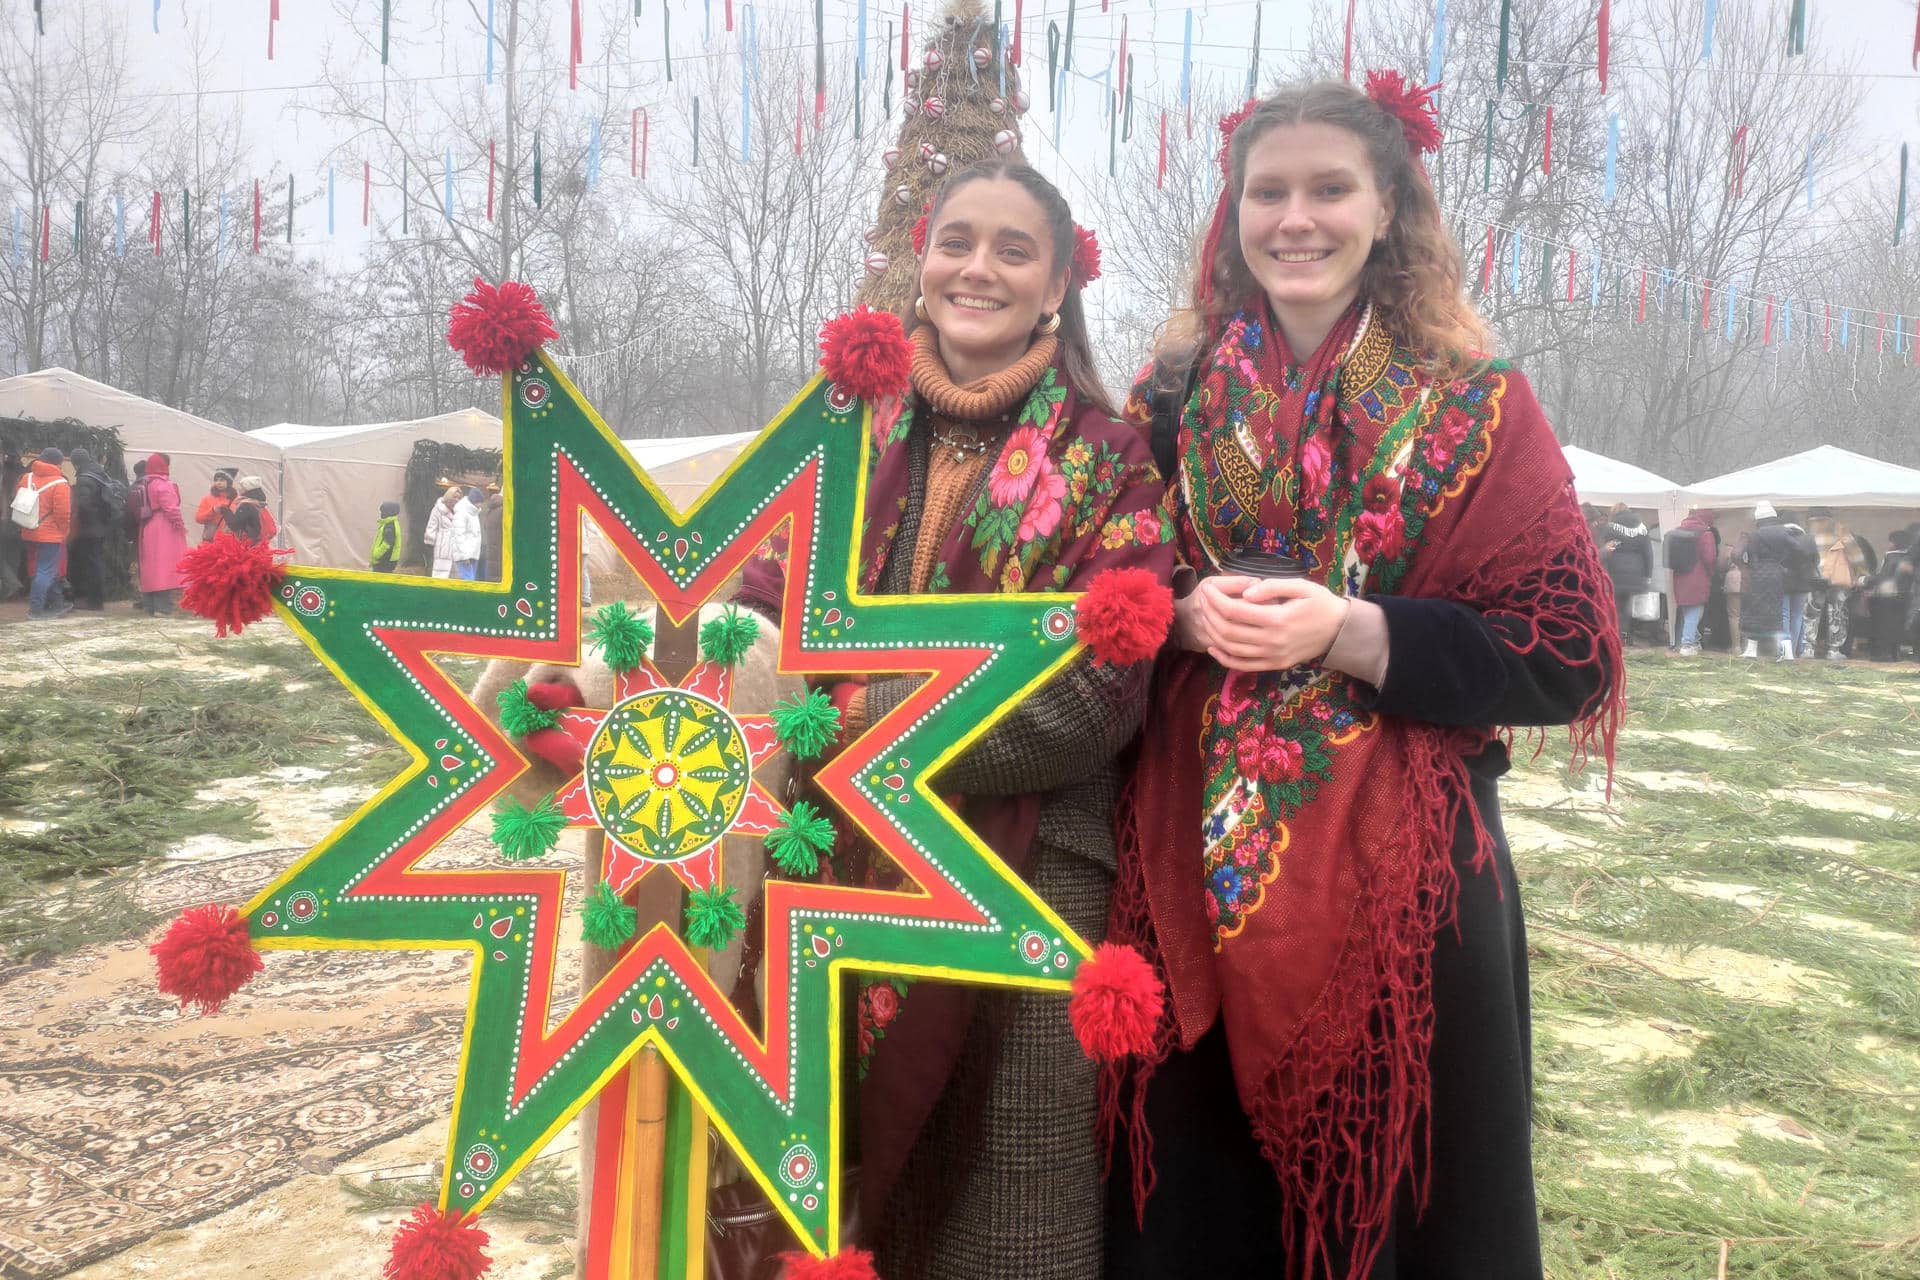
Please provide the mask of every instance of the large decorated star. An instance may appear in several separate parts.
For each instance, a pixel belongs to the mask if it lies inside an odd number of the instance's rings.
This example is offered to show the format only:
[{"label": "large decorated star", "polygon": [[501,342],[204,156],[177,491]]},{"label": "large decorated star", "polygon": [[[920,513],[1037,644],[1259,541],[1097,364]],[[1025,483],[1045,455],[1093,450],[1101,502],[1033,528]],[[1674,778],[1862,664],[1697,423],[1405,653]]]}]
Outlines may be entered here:
[{"label": "large decorated star", "polygon": [[[1065,990],[1088,947],[948,809],[932,786],[943,766],[1080,650],[1069,596],[895,597],[861,595],[854,579],[873,416],[865,403],[816,377],[691,509],[681,513],[653,486],[570,382],[536,350],[504,383],[505,582],[431,580],[294,566],[276,601],[281,616],[413,756],[412,765],[243,909],[258,948],[464,948],[473,954],[472,985],[439,1207],[456,1215],[479,1211],[643,1045],[656,1045],[810,1251],[836,1249],[839,1235],[841,970]],[[433,847],[482,811],[526,768],[526,758],[435,663],[448,655],[576,665],[581,656],[583,522],[602,530],[675,624],[683,623],[777,533],[790,541],[778,661],[786,673],[912,673],[926,676],[913,695],[818,771],[818,788],[906,874],[897,892],[770,878],[765,890],[764,1026],[747,1025],[676,931],[660,923],[634,940],[613,969],[562,1017],[553,991],[566,869],[532,862],[479,870],[427,866]],[[752,767],[778,746],[764,718],[730,707],[725,670],[705,664],[677,686],[645,663],[625,675],[610,708],[578,708],[563,724],[583,746],[583,772],[555,797],[571,821],[609,832],[603,875],[622,887],[646,875],[675,874],[696,888],[712,881],[712,843],[728,831],[766,831],[781,811],[753,780]]]}]

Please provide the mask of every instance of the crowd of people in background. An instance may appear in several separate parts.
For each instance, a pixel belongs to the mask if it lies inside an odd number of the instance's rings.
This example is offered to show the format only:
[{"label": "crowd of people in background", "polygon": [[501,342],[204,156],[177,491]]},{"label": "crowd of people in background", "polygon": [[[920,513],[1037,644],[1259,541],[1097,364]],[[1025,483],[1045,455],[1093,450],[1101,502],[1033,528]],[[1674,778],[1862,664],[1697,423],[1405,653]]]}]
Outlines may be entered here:
[{"label": "crowd of people in background", "polygon": [[[177,563],[191,545],[207,543],[226,532],[247,541],[274,544],[280,532],[263,478],[231,468],[217,469],[206,493],[190,500],[171,477],[171,457],[159,452],[134,463],[132,484],[111,477],[89,450],[48,447],[31,456],[0,455],[0,489],[10,509],[0,523],[0,601],[27,594],[30,620],[58,618],[78,609],[102,612],[109,598],[123,594],[112,580],[110,548],[118,543],[131,549],[129,589],[140,612],[156,617],[171,615],[182,582]],[[431,574],[444,579],[498,581],[503,572],[504,498],[497,484],[444,483],[445,491],[432,507],[424,533]],[[400,501],[381,503],[368,562],[376,572],[398,572],[406,547]]]},{"label": "crowd of people in background", "polygon": [[[1719,532],[1714,510],[1696,508],[1661,538],[1656,562],[1654,534],[1624,502],[1603,513],[1589,509],[1590,526],[1613,584],[1623,644],[1645,643],[1656,630],[1681,656],[1694,656],[1711,646],[1747,658],[1899,661],[1920,652],[1920,599],[1915,590],[1915,558],[1920,522],[1891,532],[1884,555],[1827,509],[1817,508],[1793,519],[1763,500],[1753,508],[1753,527],[1730,543]],[[1668,610],[1662,613],[1659,563],[1665,568]]]}]

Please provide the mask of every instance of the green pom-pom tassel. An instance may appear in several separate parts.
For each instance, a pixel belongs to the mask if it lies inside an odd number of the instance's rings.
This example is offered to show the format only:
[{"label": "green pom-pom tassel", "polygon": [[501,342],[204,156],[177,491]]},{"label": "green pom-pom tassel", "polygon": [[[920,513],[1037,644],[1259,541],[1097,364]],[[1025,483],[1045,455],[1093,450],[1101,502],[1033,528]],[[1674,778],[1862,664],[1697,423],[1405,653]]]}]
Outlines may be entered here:
[{"label": "green pom-pom tassel", "polygon": [[758,635],[759,623],[754,615],[729,604],[722,615],[711,619],[701,627],[700,642],[703,654],[708,661],[730,666],[738,664],[749,652]]},{"label": "green pom-pom tassel", "polygon": [[778,740],[798,759],[807,760],[818,756],[836,737],[840,728],[840,712],[826,693],[817,689],[776,702],[770,711]]},{"label": "green pom-pom tassel", "polygon": [[528,697],[528,681],[522,677],[500,691],[497,697],[502,727],[514,737],[525,737],[537,731],[555,726],[559,718],[556,711],[541,708],[533,704]]},{"label": "green pom-pom tassel", "polygon": [[745,922],[745,915],[735,898],[733,888],[716,885],[705,889],[696,889],[689,894],[685,914],[684,938],[694,946],[711,949],[724,948]]},{"label": "green pom-pom tassel", "polygon": [[786,873],[796,875],[811,875],[817,871],[819,856],[831,851],[834,833],[832,823],[808,802],[799,800],[765,838],[764,843],[775,863]]},{"label": "green pom-pom tassel", "polygon": [[652,627],[645,617],[620,602],[614,602],[597,610],[587,638],[590,646],[599,651],[610,668],[618,673],[639,667],[655,637]]},{"label": "green pom-pom tassel", "polygon": [[549,798],[542,798],[531,810],[511,800],[493,814],[492,838],[503,857],[513,861],[520,861],[540,857],[553,849],[566,825],[566,817]]},{"label": "green pom-pom tassel", "polygon": [[586,898],[583,915],[582,939],[587,943],[605,948],[613,948],[628,940],[636,930],[638,909],[625,903],[606,880],[602,880]]}]

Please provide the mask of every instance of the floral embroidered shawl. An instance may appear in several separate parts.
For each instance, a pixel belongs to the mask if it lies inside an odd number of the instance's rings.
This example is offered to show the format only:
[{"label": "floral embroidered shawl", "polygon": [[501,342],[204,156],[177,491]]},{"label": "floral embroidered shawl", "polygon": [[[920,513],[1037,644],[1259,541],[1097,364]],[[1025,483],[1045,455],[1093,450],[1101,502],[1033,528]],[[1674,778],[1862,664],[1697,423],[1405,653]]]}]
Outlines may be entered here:
[{"label": "floral embroidered shawl", "polygon": [[[1365,685],[1317,665],[1231,676],[1204,654],[1180,653],[1163,662],[1120,828],[1121,871],[1110,934],[1154,953],[1170,985],[1170,1009],[1154,1059],[1135,1071],[1131,1126],[1139,1204],[1151,1188],[1150,1140],[1139,1113],[1146,1077],[1177,1041],[1189,1048],[1222,1016],[1243,1106],[1287,1197],[1289,1264],[1314,1275],[1337,1236],[1348,1240],[1351,1275],[1364,1275],[1383,1239],[1395,1187],[1417,1163],[1429,1091],[1432,938],[1452,913],[1457,884],[1450,851],[1457,826],[1472,823],[1480,869],[1493,845],[1469,798],[1465,763],[1497,730],[1452,728],[1374,714]],[[1186,561],[1204,570],[1230,549],[1292,554],[1335,593],[1442,597],[1530,624],[1513,629],[1573,666],[1595,664],[1606,678],[1574,731],[1577,755],[1610,747],[1621,704],[1612,684],[1620,660],[1609,587],[1581,518],[1558,442],[1523,378],[1497,361],[1473,378],[1437,385],[1366,309],[1348,313],[1305,365],[1294,359],[1263,306],[1235,316],[1203,361],[1179,431],[1179,474],[1167,500]],[[1103,1117],[1118,1121],[1123,1072],[1103,1079]]]}]

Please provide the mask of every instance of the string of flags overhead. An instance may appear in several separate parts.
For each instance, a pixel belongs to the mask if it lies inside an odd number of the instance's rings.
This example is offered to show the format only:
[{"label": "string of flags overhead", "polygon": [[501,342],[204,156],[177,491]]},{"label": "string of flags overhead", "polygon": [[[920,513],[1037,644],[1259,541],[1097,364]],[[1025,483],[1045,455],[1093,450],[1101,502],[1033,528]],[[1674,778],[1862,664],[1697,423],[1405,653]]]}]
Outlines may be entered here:
[{"label": "string of flags overhead", "polygon": [[[1118,146],[1132,139],[1137,80],[1133,70],[1135,45],[1172,47],[1174,42],[1134,38],[1128,14],[1101,0],[1108,27],[1098,46],[1108,65],[1098,72],[1087,68],[1077,14],[1091,0],[1067,0],[1064,18],[1042,14],[1047,52],[1047,98],[1056,149],[1075,83],[1094,84],[1109,137],[1109,175],[1118,175]],[[1482,190],[1490,190],[1501,122],[1520,120],[1531,137],[1538,119],[1541,172],[1551,177],[1556,169],[1556,103],[1523,101],[1506,93],[1514,67],[1514,0],[1501,0],[1495,48],[1494,97],[1487,99],[1480,160]],[[869,21],[872,0],[834,0],[855,5],[853,39],[827,40],[825,0],[800,0],[812,26],[812,127],[822,128],[833,84],[827,50],[850,44],[855,134],[861,137],[870,46],[891,47],[893,25],[872,32]],[[755,4],[743,4],[737,23],[733,0],[723,0],[724,31],[738,34],[736,48],[682,52],[682,57],[738,57],[740,64],[740,157],[751,160],[754,134],[753,101],[760,61]],[[1177,112],[1191,138],[1195,75],[1195,7],[1181,12],[1176,100],[1167,104],[1139,95],[1158,115],[1154,187],[1164,189],[1168,169],[1168,116]],[[16,264],[35,248],[43,261],[52,260],[53,201],[42,199],[37,208],[14,206],[12,252]],[[1433,31],[1426,70],[1429,83],[1441,83],[1448,59],[1486,50],[1449,25],[1448,0],[1433,0]],[[1022,65],[1027,19],[1025,0],[1011,0],[1011,22],[1005,21],[1006,0],[995,0],[991,27],[992,57],[1004,67]],[[459,192],[469,180],[467,162],[450,146],[443,149],[438,199],[421,201],[451,224],[460,214]],[[1856,329],[1894,333],[1896,351],[1911,350],[1912,317],[1897,314],[1865,325],[1866,308],[1843,306],[1839,312],[1840,345],[1845,347]],[[628,108],[629,178],[650,180],[651,105]],[[1609,109],[1606,118],[1600,204],[1609,209],[1616,203],[1623,114]],[[566,4],[568,89],[580,90],[587,43],[581,0],[548,0]],[[1727,143],[1727,192],[1734,201],[1745,197],[1748,160],[1756,141],[1749,125],[1740,124]],[[1603,98],[1612,88],[1611,0],[1598,0],[1592,65]],[[619,66],[658,65],[667,84],[674,83],[673,0],[656,0],[661,16],[658,55],[624,60]],[[1249,92],[1259,85],[1264,0],[1228,0],[1200,9],[1253,8],[1253,34],[1246,73]],[[589,191],[600,188],[605,125],[598,115],[585,122],[584,174]],[[1788,340],[1797,304],[1749,293],[1749,305],[1761,309],[1760,327],[1772,341],[1771,317],[1777,309],[1781,342]],[[1903,245],[1907,205],[1908,144],[1900,144],[1891,243]],[[1357,51],[1358,0],[1343,5],[1342,74],[1351,80]],[[1786,53],[1795,57],[1806,52],[1806,0],[1781,0],[1789,6]],[[380,64],[385,78],[393,65],[392,0],[366,0],[378,4]],[[156,257],[166,253],[166,200],[155,189],[149,209],[149,244]],[[498,150],[491,138],[486,142],[485,216],[490,223],[498,215]],[[899,71],[912,70],[915,32],[910,0],[899,5]],[[1714,62],[1719,0],[1701,0],[1701,60]],[[409,236],[415,200],[409,157],[400,157],[400,234]],[[1806,209],[1813,210],[1819,154],[1829,139],[1823,133],[1810,142],[1802,169]],[[495,83],[496,0],[486,0],[484,84]],[[294,178],[289,174],[284,210],[272,211],[292,245],[299,213]],[[198,251],[191,232],[195,199],[181,192],[177,251]],[[1565,252],[1567,302],[1573,300],[1580,250],[1528,239],[1545,253]],[[376,177],[371,159],[362,161],[361,226],[371,227]],[[213,251],[223,256],[231,247],[227,193],[215,193],[218,212]],[[544,202],[542,134],[534,130],[530,193],[537,208]],[[258,253],[269,214],[259,181],[254,181],[251,249]],[[72,253],[86,251],[88,212],[83,199],[72,200]],[[33,0],[31,12],[36,37],[61,16],[59,0]],[[1654,278],[1656,301],[1671,288],[1697,288],[1710,304],[1711,283],[1686,281],[1667,273]],[[266,0],[267,53],[275,59],[283,0]],[[325,234],[337,235],[335,171],[325,175]],[[689,102],[691,166],[700,166],[700,97]],[[115,195],[114,253],[125,254],[125,197]],[[808,111],[804,92],[795,107],[794,148],[804,150]],[[888,58],[882,94],[884,108],[891,113],[895,64]],[[1597,305],[1604,292],[1598,261],[1590,259],[1592,301]],[[1920,16],[1917,12],[1910,63],[1920,71]],[[711,41],[714,25],[712,0],[702,0],[706,36]],[[1517,280],[1521,232],[1511,231],[1514,259],[1509,275]],[[152,0],[152,31],[159,35],[164,0]],[[1721,290],[1728,316],[1739,289]],[[1488,224],[1487,272],[1491,270],[1494,224]],[[632,22],[642,21],[643,0],[633,0]],[[275,86],[257,86],[240,92],[279,92]],[[430,167],[422,164],[418,174],[431,186]]]}]

